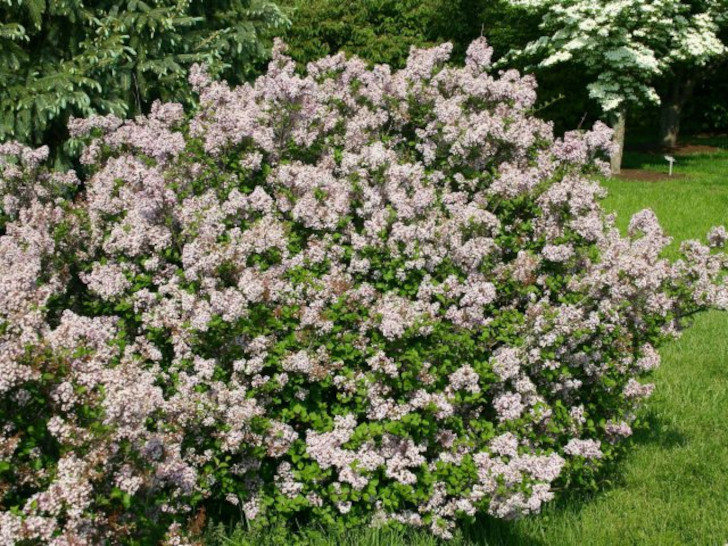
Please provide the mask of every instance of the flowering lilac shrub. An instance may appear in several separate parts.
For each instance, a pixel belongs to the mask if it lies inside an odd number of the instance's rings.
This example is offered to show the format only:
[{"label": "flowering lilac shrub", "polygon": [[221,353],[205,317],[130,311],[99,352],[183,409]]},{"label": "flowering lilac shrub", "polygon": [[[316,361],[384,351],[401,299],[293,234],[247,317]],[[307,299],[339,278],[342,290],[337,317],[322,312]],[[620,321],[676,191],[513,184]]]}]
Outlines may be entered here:
[{"label": "flowering lilac shrub", "polygon": [[232,89],[196,69],[190,77],[201,98],[198,110],[188,117],[177,104],[156,104],[149,116],[125,122],[110,117],[71,121],[71,133],[89,141],[82,158],[90,174],[81,183],[73,173],[51,173],[41,166],[45,152],[7,143],[0,150],[0,545],[24,540],[62,545],[193,540],[207,506],[237,506],[254,525],[294,517],[353,523],[394,521],[428,528],[446,538],[457,521],[482,511],[504,519],[535,512],[560,488],[588,481],[617,455],[641,401],[653,388],[639,379],[659,364],[658,343],[677,334],[681,317],[710,306],[728,307],[723,229],[712,230],[709,245],[685,242],[683,259],[670,263],[659,256],[669,241],[649,210],[635,215],[624,238],[598,204],[603,189],[591,177],[606,165],[597,157],[610,145],[611,133],[604,125],[555,140],[550,125],[532,116],[536,82],[511,70],[494,77],[488,73],[491,51],[481,39],[470,46],[465,67],[447,67],[449,45],[412,52],[406,68],[397,72],[338,55],[310,64],[306,77],[297,75],[279,43],[267,74],[251,84]]}]

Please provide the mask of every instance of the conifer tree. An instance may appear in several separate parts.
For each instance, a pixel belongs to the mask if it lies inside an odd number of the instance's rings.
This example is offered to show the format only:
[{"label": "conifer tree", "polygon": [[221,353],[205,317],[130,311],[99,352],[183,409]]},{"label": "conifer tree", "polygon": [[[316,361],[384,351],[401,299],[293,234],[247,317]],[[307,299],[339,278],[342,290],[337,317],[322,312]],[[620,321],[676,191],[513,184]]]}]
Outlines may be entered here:
[{"label": "conifer tree", "polygon": [[0,140],[15,139],[31,144],[50,144],[55,150],[65,138],[67,121],[70,116],[87,116],[95,113],[133,116],[144,112],[154,99],[186,101],[190,97],[185,76],[187,66],[195,62],[204,62],[216,73],[237,84],[244,79],[267,54],[266,39],[288,25],[288,20],[276,4],[268,0],[44,0],[0,0]]}]

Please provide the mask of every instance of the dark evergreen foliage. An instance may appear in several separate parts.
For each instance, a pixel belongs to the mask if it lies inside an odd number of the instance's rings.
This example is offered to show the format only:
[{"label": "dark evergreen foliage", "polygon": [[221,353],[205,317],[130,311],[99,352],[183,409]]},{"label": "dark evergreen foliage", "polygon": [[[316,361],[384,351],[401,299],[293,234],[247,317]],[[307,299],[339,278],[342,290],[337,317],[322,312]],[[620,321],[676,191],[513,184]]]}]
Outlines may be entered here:
[{"label": "dark evergreen foliage", "polygon": [[65,128],[70,115],[87,116],[95,113],[131,116],[144,112],[154,99],[186,101],[190,97],[184,75],[191,62],[204,62],[216,73],[237,84],[267,55],[267,38],[288,25],[288,20],[276,4],[268,0],[123,0],[0,0],[0,140],[16,139],[33,145],[48,144],[58,153],[58,145],[67,137]]}]

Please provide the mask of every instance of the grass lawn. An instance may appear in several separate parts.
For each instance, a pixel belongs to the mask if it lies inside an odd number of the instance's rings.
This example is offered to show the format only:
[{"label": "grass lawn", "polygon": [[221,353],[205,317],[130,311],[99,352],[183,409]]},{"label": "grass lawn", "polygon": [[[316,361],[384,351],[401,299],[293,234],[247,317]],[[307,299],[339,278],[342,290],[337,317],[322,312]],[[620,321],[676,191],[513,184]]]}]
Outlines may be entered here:
[{"label": "grass lawn", "polygon": [[[616,482],[587,498],[566,498],[547,507],[540,515],[506,523],[484,518],[475,525],[464,527],[450,544],[454,546],[592,546],[654,545],[659,546],[723,546],[728,540],[728,313],[712,312],[695,317],[694,325],[681,338],[662,349],[663,365],[653,376],[657,388],[642,414],[650,424],[649,431],[636,436],[633,448],[622,464]],[[631,214],[647,207],[654,209],[667,233],[675,238],[671,251],[676,251],[679,241],[690,238],[703,238],[710,227],[719,224],[728,225],[728,150],[715,153],[678,157],[675,172],[684,178],[655,182],[637,182],[626,180],[609,180],[605,184],[610,193],[604,208],[618,212],[618,226],[625,228]],[[425,533],[365,530],[339,533],[309,531],[305,543],[313,545],[422,546],[441,543]],[[239,530],[231,532],[220,529],[219,539],[209,539],[212,544],[269,546],[294,543],[294,538],[271,532],[255,535]],[[662,155],[627,154],[625,167],[667,172],[667,164]]]}]

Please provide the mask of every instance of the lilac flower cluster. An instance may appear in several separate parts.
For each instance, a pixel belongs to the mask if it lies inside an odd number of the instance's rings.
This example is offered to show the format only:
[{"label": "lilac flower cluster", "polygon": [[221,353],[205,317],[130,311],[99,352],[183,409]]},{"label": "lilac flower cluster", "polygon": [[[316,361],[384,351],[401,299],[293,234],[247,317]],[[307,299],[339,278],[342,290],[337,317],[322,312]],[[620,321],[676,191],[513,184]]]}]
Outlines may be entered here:
[{"label": "lilac flower cluster", "polygon": [[201,503],[233,503],[255,525],[298,514],[379,524],[394,521],[427,528],[448,538],[456,521],[483,511],[505,519],[536,512],[573,473],[594,471],[617,454],[642,399],[652,391],[640,378],[659,365],[658,342],[678,334],[681,316],[710,306],[727,307],[725,228],[713,229],[709,245],[686,242],[682,259],[672,264],[659,256],[668,241],[651,211],[636,214],[624,238],[598,204],[604,190],[592,178],[603,166],[598,156],[610,147],[610,131],[602,124],[555,140],[551,125],[532,116],[536,81],[510,70],[493,77],[488,71],[492,51],[482,39],[471,44],[464,68],[447,66],[450,45],[412,52],[406,68],[397,72],[338,55],[312,63],[301,77],[278,42],[266,76],[236,88],[210,80],[201,66],[189,78],[201,96],[198,109],[188,118],[177,104],[156,104],[149,116],[126,122],[109,117],[72,121],[73,135],[89,139],[83,157],[89,174],[80,187],[74,173],[54,174],[41,167],[46,152],[11,143],[0,146],[0,511],[0,545],[32,540],[56,545],[118,543],[140,538],[180,545],[194,538]]}]

